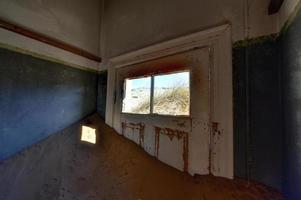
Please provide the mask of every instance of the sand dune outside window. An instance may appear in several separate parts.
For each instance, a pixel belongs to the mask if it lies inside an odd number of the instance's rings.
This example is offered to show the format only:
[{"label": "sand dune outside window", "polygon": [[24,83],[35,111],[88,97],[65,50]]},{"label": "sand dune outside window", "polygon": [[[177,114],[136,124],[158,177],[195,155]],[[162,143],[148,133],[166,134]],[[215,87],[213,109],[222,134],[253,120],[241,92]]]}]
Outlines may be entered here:
[{"label": "sand dune outside window", "polygon": [[185,72],[173,73],[171,74],[154,76],[154,88],[153,109],[153,114],[170,115],[189,115],[190,105],[190,99],[189,76],[189,72]]},{"label": "sand dune outside window", "polygon": [[160,115],[183,116],[189,116],[190,112],[190,71],[180,71],[171,73],[161,74],[138,78],[132,78],[125,79],[124,84],[122,108],[122,113],[143,114],[155,114]]},{"label": "sand dune outside window", "polygon": [[151,77],[142,77],[144,78],[126,79],[125,78],[124,87],[124,96],[123,101],[122,112],[126,113],[145,114],[149,114],[150,112],[150,104],[151,84]]}]

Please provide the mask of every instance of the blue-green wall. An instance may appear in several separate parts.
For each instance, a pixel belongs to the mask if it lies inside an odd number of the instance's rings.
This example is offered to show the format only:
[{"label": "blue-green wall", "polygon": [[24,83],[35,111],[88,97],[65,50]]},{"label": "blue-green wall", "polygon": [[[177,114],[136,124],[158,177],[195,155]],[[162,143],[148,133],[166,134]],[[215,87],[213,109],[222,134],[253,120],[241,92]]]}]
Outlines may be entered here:
[{"label": "blue-green wall", "polygon": [[106,106],[107,82],[107,71],[106,71],[99,73],[98,82],[98,90],[97,107],[97,111],[101,117],[101,118],[105,120]]},{"label": "blue-green wall", "polygon": [[284,174],[283,185],[285,196],[290,200],[294,200],[301,199],[301,192],[300,188],[301,184],[301,13],[300,10],[290,26],[285,30],[281,36],[282,49],[283,65],[282,71],[283,77],[283,89],[284,131]]},{"label": "blue-green wall", "polygon": [[96,111],[97,85],[98,74],[73,68],[60,64],[40,59],[5,49],[0,49],[0,160],[6,159],[10,156],[60,130]]},{"label": "blue-green wall", "polygon": [[247,42],[242,46],[233,48],[233,65],[234,105],[234,136],[235,176],[255,180],[276,188],[281,188],[282,180],[282,158],[283,146],[281,102],[281,58],[279,40],[275,38],[271,39],[262,38],[255,42]]},{"label": "blue-green wall", "polygon": [[292,21],[281,33],[279,37],[272,39],[257,40],[249,45],[245,41],[242,46],[233,49],[234,76],[234,97],[235,157],[235,175],[241,177],[259,181],[282,190],[286,199],[291,200],[301,199],[301,192],[300,188],[301,182],[301,11],[300,10]]}]

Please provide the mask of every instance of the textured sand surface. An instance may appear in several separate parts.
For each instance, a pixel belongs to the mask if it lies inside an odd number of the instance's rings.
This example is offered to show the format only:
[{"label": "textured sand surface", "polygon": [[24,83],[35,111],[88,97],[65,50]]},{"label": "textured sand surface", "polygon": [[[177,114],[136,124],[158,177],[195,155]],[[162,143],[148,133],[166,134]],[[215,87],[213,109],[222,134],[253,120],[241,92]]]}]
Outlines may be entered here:
[{"label": "textured sand surface", "polygon": [[281,194],[260,184],[252,183],[239,179],[231,180],[209,176],[192,177],[163,164],[147,154],[135,144],[118,135],[101,120],[98,116],[94,115],[88,119],[91,126],[97,127],[97,145],[88,145],[80,142],[81,123],[76,124],[9,159],[0,163],[0,200],[95,200],[167,200],[171,199],[176,200],[274,200],[282,199]]}]

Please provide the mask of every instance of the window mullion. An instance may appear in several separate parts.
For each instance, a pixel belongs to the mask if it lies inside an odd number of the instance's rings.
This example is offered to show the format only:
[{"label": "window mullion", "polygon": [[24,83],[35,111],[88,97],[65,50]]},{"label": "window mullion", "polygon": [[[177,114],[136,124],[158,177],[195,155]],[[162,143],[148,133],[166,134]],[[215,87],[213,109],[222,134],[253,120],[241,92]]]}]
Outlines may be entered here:
[{"label": "window mullion", "polygon": [[153,114],[153,107],[154,99],[153,101],[154,95],[154,76],[151,76],[151,83],[150,98],[150,114]]}]

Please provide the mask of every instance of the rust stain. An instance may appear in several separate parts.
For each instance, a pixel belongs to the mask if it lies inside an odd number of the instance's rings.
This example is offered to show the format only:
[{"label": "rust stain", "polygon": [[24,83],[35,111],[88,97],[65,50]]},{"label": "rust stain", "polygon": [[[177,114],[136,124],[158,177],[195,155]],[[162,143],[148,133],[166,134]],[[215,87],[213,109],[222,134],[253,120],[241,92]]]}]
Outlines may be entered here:
[{"label": "rust stain", "polygon": [[173,122],[175,122],[177,126],[182,128],[186,127],[186,122],[184,121],[177,120],[173,120]]},{"label": "rust stain", "polygon": [[183,159],[184,165],[183,170],[184,172],[188,172],[188,156],[189,150],[188,143],[189,145],[188,136],[188,132],[184,132],[184,131],[167,128],[155,127],[155,155],[158,159],[159,149],[160,135],[162,134],[168,136],[171,141],[176,137],[178,140],[183,139]]},{"label": "rust stain", "polygon": [[[210,149],[209,156],[209,166],[210,172],[212,171],[216,171],[214,164],[214,159],[217,154],[215,146],[217,146],[218,141],[219,142],[221,134],[221,131],[219,129],[219,123],[217,122],[212,122],[211,125],[212,135],[212,139],[210,139]],[[219,170],[219,169],[217,170],[218,172]]]},{"label": "rust stain", "polygon": [[135,123],[129,122],[131,123],[123,122],[121,123],[122,129],[122,135],[125,135],[125,131],[128,127],[129,128],[131,129],[133,134],[134,134],[136,129],[137,130],[139,131],[139,144],[142,148],[144,145],[144,136],[145,128],[145,124],[140,122],[141,123]]}]

